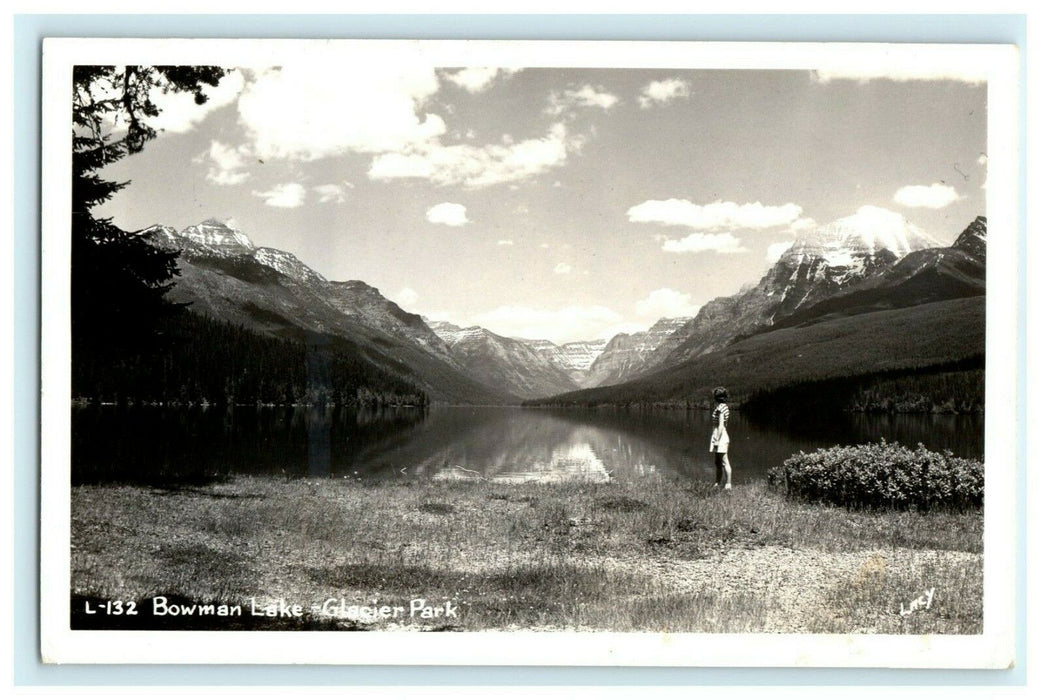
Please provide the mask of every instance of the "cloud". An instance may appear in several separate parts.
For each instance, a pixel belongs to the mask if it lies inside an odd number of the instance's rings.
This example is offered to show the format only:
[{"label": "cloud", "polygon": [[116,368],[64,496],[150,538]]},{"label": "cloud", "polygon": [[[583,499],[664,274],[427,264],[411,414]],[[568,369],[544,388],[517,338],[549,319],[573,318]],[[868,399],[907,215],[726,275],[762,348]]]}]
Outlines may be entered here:
[{"label": "cloud", "polygon": [[560,275],[569,274],[572,270],[572,266],[566,263],[561,262],[557,264],[554,269],[554,273]]},{"label": "cloud", "polygon": [[216,87],[205,86],[202,91],[209,99],[202,105],[196,104],[194,94],[186,92],[164,92],[158,88],[153,88],[150,92],[150,97],[159,110],[159,115],[149,118],[149,123],[155,128],[170,133],[180,133],[187,132],[211,113],[233,102],[243,90],[245,83],[243,74],[238,70],[233,70],[222,77]]},{"label": "cloud", "polygon": [[913,185],[900,188],[893,196],[893,201],[898,204],[909,207],[916,207],[936,209],[941,209],[962,198],[952,186],[947,186],[940,183],[934,183],[928,186],[921,186]]},{"label": "cloud", "polygon": [[478,147],[466,144],[447,146],[436,143],[426,144],[409,153],[387,153],[374,157],[368,173],[369,178],[383,181],[401,178],[420,178],[439,185],[462,185],[469,188],[480,188],[498,184],[519,182],[547,172],[566,163],[569,154],[580,150],[585,139],[569,136],[564,124],[554,123],[546,136],[518,142],[508,139],[501,143]]},{"label": "cloud", "polygon": [[259,157],[310,160],[352,152],[371,153],[394,152],[428,142],[447,131],[443,120],[435,114],[418,115],[420,108],[440,87],[434,68],[404,59],[387,62],[354,62],[325,65],[316,62],[289,65],[261,72],[242,92],[238,106],[241,121],[252,138],[254,151]]},{"label": "cloud", "polygon": [[940,244],[937,240],[898,212],[873,205],[862,205],[853,215],[837,220],[836,224],[849,231],[849,245],[861,245],[871,252],[882,247],[904,254],[921,247],[934,247]]},{"label": "cloud", "polygon": [[691,295],[666,288],[662,288],[653,291],[644,299],[635,303],[634,308],[637,315],[649,321],[654,322],[662,318],[675,318],[695,316],[701,307],[691,301]]},{"label": "cloud", "polygon": [[758,202],[743,204],[719,201],[705,205],[698,205],[683,199],[650,200],[632,207],[627,212],[629,221],[637,223],[656,223],[664,225],[678,225],[700,230],[747,228],[765,228],[787,225],[796,220],[803,211],[800,206],[792,203],[776,206],[765,206]]},{"label": "cloud", "polygon": [[783,241],[773,243],[768,246],[766,257],[767,262],[773,264],[778,261],[785,252],[794,245],[794,241]]},{"label": "cloud", "polygon": [[499,74],[510,75],[519,71],[519,69],[486,67],[473,67],[452,71],[444,71],[440,74],[447,80],[471,93],[479,93],[490,87]]},{"label": "cloud", "polygon": [[641,108],[647,109],[657,104],[665,104],[675,99],[682,99],[690,96],[690,82],[677,78],[671,78],[660,81],[653,81],[643,88],[637,100]]},{"label": "cloud", "polygon": [[436,205],[427,210],[426,215],[427,220],[432,223],[445,225],[453,227],[460,227],[470,222],[466,215],[466,210],[465,206],[455,203],[445,202]]},{"label": "cloud", "polygon": [[406,306],[412,306],[419,301],[419,294],[409,287],[405,287],[397,294],[395,299],[397,303],[403,307]]},{"label": "cloud", "polygon": [[708,234],[704,233],[694,233],[682,239],[665,241],[662,246],[662,251],[676,253],[687,253],[713,251],[720,254],[744,253],[748,250],[740,246],[741,240],[729,233]]},{"label": "cloud", "polygon": [[804,231],[816,228],[818,225],[816,221],[809,217],[803,217],[795,220],[789,224],[789,229],[795,232]]},{"label": "cloud", "polygon": [[332,203],[341,204],[345,202],[347,198],[345,189],[342,185],[336,184],[325,184],[313,187],[313,191],[317,196],[319,203]]},{"label": "cloud", "polygon": [[304,203],[306,191],[302,185],[297,183],[285,183],[276,185],[269,190],[264,192],[254,191],[251,193],[255,196],[264,199],[265,205],[281,208],[295,208],[300,207]]},{"label": "cloud", "polygon": [[988,156],[984,153],[980,153],[977,159],[977,164],[985,166],[988,161]]},{"label": "cloud", "polygon": [[214,184],[226,186],[240,184],[249,179],[250,174],[243,170],[246,164],[244,151],[213,140],[209,149],[194,160],[200,162],[206,158],[212,161],[205,176],[208,181]]},{"label": "cloud", "polygon": [[496,245],[501,246],[513,246],[515,241],[507,239],[502,239],[497,241]]},{"label": "cloud", "polygon": [[574,107],[599,107],[606,111],[619,102],[619,98],[615,95],[604,91],[602,87],[596,87],[587,84],[579,88],[565,90],[550,95],[549,100],[545,113],[558,116]]},{"label": "cloud", "polygon": [[598,305],[588,306],[574,305],[551,310],[519,306],[504,306],[473,316],[470,320],[503,336],[550,340],[556,344],[583,339],[607,338],[626,329],[640,330],[644,327],[637,324],[627,325],[621,315],[606,307]]},{"label": "cloud", "polygon": [[915,60],[910,57],[899,55],[890,60],[886,56],[876,61],[870,61],[868,55],[857,53],[850,56],[839,66],[829,69],[819,69],[811,72],[813,81],[824,84],[837,80],[852,80],[865,83],[871,80],[884,79],[898,82],[919,81],[941,81],[945,80],[958,81],[970,84],[981,84],[986,82],[986,68],[961,66],[955,64],[948,67],[936,67],[925,61]]}]

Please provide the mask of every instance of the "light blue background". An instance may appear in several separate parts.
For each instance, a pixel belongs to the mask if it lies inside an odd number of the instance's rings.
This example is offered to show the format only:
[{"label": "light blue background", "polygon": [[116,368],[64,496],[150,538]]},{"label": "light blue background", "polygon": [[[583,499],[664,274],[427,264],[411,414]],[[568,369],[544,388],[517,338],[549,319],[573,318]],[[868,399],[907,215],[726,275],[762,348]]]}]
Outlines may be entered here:
[{"label": "light blue background", "polygon": [[1022,79],[1020,192],[1021,202],[1019,257],[1023,265],[1019,275],[1020,323],[1018,380],[1022,389],[1026,379],[1025,152],[1026,19],[1024,15],[618,15],[612,16],[482,15],[350,16],[321,15],[209,16],[187,15],[21,15],[14,17],[14,158],[15,404],[14,489],[14,680],[17,685],[308,685],[575,684],[732,685],[835,684],[928,685],[952,684],[1019,685],[1026,683],[1026,402],[1020,389],[1017,503],[1017,665],[1009,671],[963,671],[791,669],[512,668],[504,667],[138,666],[45,666],[39,663],[39,492],[38,427],[39,423],[40,139],[40,62],[42,37],[100,37],[524,39],[921,42],[926,43],[1008,43],[1020,46]]}]

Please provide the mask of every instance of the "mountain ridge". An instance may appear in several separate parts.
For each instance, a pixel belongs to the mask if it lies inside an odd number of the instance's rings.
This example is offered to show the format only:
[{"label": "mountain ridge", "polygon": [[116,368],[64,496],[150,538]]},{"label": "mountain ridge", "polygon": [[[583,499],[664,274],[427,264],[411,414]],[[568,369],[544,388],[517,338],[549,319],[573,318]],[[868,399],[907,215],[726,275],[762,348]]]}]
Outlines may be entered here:
[{"label": "mountain ridge", "polygon": [[197,312],[265,334],[285,337],[309,334],[344,338],[354,343],[363,359],[400,377],[412,380],[428,392],[435,403],[503,403],[515,401],[520,398],[476,381],[452,360],[445,345],[417,315],[408,313],[363,282],[330,282],[288,252],[256,247],[242,232],[213,219],[187,228],[185,236],[171,227],[156,225],[138,232],[156,245],[180,250],[180,275],[169,295],[172,301],[191,304]]},{"label": "mountain ridge", "polygon": [[639,365],[623,378],[627,380],[722,349],[737,339],[774,325],[776,319],[790,315],[799,309],[837,295],[892,266],[907,254],[933,246],[937,242],[929,234],[892,212],[874,207],[862,207],[858,213],[799,234],[797,239],[776,261],[754,286],[746,286],[735,295],[715,298],[703,306],[695,316],[667,338]]},{"label": "mountain ridge", "polygon": [[985,294],[986,218],[978,216],[949,247],[935,246],[933,238],[894,213],[865,207],[857,214],[802,233],[756,283],[744,285],[736,295],[712,299],[692,318],[659,319],[650,329],[609,339],[556,344],[549,341],[505,337],[478,326],[466,328],[424,319],[383,296],[379,290],[361,280],[330,281],[288,252],[255,245],[242,230],[214,218],[179,230],[158,224],[138,232],[160,247],[179,249],[181,273],[171,293],[172,301],[194,303],[196,311],[270,335],[283,336],[304,332],[350,339],[368,361],[419,383],[439,402],[500,403],[541,399],[592,388],[624,384],[691,362],[755,335],[875,312]]}]

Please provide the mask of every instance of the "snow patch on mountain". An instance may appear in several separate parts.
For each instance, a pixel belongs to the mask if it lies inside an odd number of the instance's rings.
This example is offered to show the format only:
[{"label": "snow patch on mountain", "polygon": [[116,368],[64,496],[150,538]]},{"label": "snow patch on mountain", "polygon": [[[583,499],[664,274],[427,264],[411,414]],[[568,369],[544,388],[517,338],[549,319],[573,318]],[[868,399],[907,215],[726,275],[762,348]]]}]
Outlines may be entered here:
[{"label": "snow patch on mountain", "polygon": [[580,341],[565,343],[560,348],[565,358],[565,364],[570,370],[583,371],[588,370],[596,359],[603,351],[608,344],[608,340],[602,340]]},{"label": "snow patch on mountain", "polygon": [[939,242],[897,212],[868,205],[860,208],[856,214],[842,218],[823,226],[801,234],[795,247],[806,249],[821,249],[824,253],[831,254],[838,251],[870,255],[882,250],[890,251],[899,258],[917,250],[939,246]]},{"label": "snow patch on mountain", "polygon": [[255,250],[253,254],[254,259],[261,264],[271,268],[301,283],[312,284],[323,283],[327,281],[324,277],[303,263],[294,255],[285,251],[266,247],[262,247]]},{"label": "snow patch on mountain", "polygon": [[227,223],[211,218],[199,224],[189,226],[180,232],[179,236],[205,247],[218,254],[248,254],[255,250],[254,244],[243,232]]},{"label": "snow patch on mountain", "polygon": [[473,326],[465,328],[443,321],[426,321],[435,334],[451,347],[455,346],[461,342],[481,337],[485,332],[480,326]]}]

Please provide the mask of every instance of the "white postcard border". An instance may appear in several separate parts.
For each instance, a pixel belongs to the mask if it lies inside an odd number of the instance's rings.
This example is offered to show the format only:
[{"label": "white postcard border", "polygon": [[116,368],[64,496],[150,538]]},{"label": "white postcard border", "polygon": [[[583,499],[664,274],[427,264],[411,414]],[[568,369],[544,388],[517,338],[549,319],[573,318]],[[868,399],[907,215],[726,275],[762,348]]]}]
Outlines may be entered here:
[{"label": "white postcard border", "polygon": [[[485,665],[867,667],[920,668],[1007,668],[1015,662],[1017,415],[1019,223],[1018,172],[1018,49],[1010,45],[983,45],[516,41],[260,40],[47,39],[45,43],[42,95],[41,546],[41,654],[46,663],[184,663]],[[340,53],[361,51],[395,60],[407,55],[442,66],[749,68],[865,70],[871,64],[886,72],[910,73],[915,65],[932,74],[983,75],[989,80],[987,214],[993,230],[988,242],[986,420],[987,441],[984,552],[984,633],[972,636],[583,633],[494,632],[432,635],[413,632],[177,632],[75,631],[69,629],[70,531],[69,213],[71,200],[70,101],[73,64],[156,64],[271,65],[293,61],[329,60]]]}]

